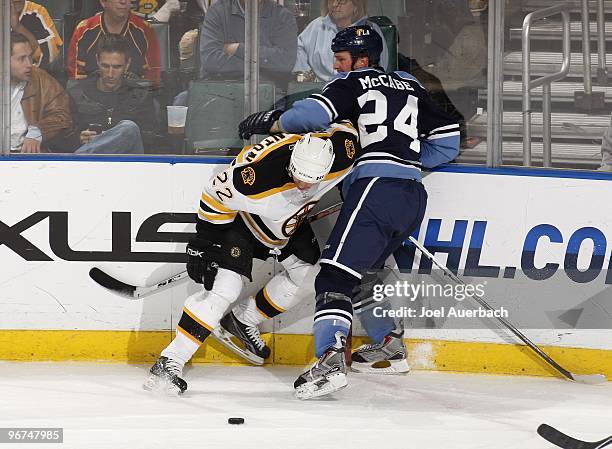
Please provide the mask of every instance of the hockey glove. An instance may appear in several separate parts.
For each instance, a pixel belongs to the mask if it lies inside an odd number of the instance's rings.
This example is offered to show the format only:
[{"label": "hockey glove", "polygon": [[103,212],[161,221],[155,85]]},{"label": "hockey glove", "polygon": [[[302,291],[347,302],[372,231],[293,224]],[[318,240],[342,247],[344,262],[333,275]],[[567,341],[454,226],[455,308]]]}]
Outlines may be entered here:
[{"label": "hockey glove", "polygon": [[189,242],[186,249],[188,258],[187,263],[187,271],[190,278],[199,284],[203,284],[205,289],[208,291],[212,290],[215,278],[218,271],[218,263],[214,261],[219,255],[219,249],[214,246],[212,242],[198,237],[194,237]]},{"label": "hockey glove", "polygon": [[257,134],[265,135],[270,133],[270,129],[275,122],[282,115],[284,111],[280,110],[269,110],[271,111],[258,112],[250,115],[239,124],[239,136],[243,139],[249,139],[252,135]]}]

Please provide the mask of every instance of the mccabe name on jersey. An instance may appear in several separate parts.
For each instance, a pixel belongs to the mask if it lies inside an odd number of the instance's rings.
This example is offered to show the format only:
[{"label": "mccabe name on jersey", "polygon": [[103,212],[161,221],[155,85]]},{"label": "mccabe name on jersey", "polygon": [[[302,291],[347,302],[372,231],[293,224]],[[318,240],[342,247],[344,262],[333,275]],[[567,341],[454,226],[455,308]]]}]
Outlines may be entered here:
[{"label": "mccabe name on jersey", "polygon": [[323,91],[296,103],[279,118],[282,129],[292,132],[304,132],[311,129],[322,129],[335,120],[348,119],[358,128],[362,150],[358,157],[348,180],[343,184],[345,188],[357,179],[368,177],[383,177],[421,180],[421,167],[433,167],[451,160],[458,154],[459,142],[459,125],[432,101],[427,92],[416,78],[405,72],[399,71],[388,73],[369,67],[345,73],[341,73],[324,87]]}]

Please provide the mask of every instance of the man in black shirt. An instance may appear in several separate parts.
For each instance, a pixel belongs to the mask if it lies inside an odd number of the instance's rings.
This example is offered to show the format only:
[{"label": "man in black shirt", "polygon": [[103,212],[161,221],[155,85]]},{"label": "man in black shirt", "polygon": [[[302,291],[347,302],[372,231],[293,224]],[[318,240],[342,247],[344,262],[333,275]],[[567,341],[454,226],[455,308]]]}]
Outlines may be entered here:
[{"label": "man in black shirt", "polygon": [[68,91],[71,99],[71,107],[75,130],[53,146],[57,151],[81,154],[142,154],[144,150],[143,139],[152,138],[158,127],[152,95],[148,87],[139,85],[137,81],[128,80],[125,75],[130,66],[128,43],[122,35],[108,34],[100,39],[97,49],[97,62],[99,69],[96,75],[80,81]]}]

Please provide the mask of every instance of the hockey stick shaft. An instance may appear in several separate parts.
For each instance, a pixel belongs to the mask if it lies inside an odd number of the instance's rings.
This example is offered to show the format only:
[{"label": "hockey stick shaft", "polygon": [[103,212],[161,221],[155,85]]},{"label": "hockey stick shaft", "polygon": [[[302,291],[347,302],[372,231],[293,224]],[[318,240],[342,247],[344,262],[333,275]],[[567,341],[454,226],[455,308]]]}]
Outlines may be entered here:
[{"label": "hockey stick shaft", "polygon": [[[603,375],[594,375],[598,377],[584,376],[578,376],[570,372],[562,367],[526,336],[511,323],[502,317],[494,317],[505,327],[509,330],[552,367],[566,378],[573,381],[580,381],[586,383],[596,383],[607,380]],[[413,236],[409,237],[410,242],[418,248],[420,252],[426,256],[430,260],[450,278],[456,283],[464,286],[468,285],[443,264],[436,259],[422,244],[417,241]],[[482,296],[466,293],[470,297],[487,310],[495,311]],[[602,380],[599,376],[604,378]]]},{"label": "hockey stick shaft", "polygon": [[318,212],[309,216],[307,218],[309,222],[313,222],[319,220],[332,214],[340,210],[342,206],[343,202],[339,202],[325,208]]}]

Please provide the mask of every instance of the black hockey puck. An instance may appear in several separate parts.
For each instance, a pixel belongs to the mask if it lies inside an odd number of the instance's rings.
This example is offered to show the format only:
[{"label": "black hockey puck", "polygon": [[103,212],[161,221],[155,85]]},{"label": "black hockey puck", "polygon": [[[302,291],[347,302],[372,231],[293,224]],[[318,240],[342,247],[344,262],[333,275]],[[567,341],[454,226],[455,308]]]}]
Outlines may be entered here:
[{"label": "black hockey puck", "polygon": [[244,418],[238,417],[232,417],[228,419],[228,423],[231,424],[242,424],[245,422]]}]

